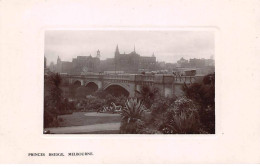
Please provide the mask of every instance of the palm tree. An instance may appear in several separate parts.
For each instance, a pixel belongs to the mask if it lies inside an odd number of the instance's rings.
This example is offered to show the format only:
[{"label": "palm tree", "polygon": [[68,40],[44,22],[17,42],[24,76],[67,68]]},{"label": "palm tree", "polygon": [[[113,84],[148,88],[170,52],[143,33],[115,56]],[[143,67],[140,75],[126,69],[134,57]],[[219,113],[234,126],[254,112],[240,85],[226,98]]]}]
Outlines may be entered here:
[{"label": "palm tree", "polygon": [[123,133],[135,133],[137,129],[136,128],[136,123],[142,121],[140,120],[144,117],[145,107],[140,100],[136,99],[130,99],[126,101],[125,106],[122,111],[121,116],[121,123],[120,132]]},{"label": "palm tree", "polygon": [[157,88],[148,86],[149,85],[143,85],[139,93],[138,90],[137,93],[139,94],[139,98],[143,101],[147,108],[150,108],[156,96],[159,92],[159,90]]}]

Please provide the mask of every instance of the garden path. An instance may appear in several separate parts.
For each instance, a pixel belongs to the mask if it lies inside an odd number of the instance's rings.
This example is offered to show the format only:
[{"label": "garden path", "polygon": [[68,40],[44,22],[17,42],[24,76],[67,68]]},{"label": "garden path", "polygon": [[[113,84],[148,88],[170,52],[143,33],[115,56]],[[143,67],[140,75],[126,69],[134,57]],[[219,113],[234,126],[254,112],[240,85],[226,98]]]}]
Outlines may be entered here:
[{"label": "garden path", "polygon": [[[119,132],[120,126],[120,122],[114,122],[112,123],[103,123],[88,125],[74,126],[64,127],[60,127],[46,128],[43,130],[48,131],[48,130],[53,134],[82,134],[87,133],[85,134],[91,133],[95,134],[96,131],[98,135],[100,133],[102,134]],[[89,112],[91,113],[85,113],[84,115],[87,117],[102,117],[106,118],[111,116],[112,117],[119,116],[119,114],[101,113]]]},{"label": "garden path", "polygon": [[107,123],[103,124],[98,124],[92,125],[78,126],[66,127],[48,128],[44,129],[50,131],[50,133],[59,134],[70,134],[81,133],[85,133],[98,132],[103,131],[101,132],[110,131],[119,131],[120,125],[120,123]]}]

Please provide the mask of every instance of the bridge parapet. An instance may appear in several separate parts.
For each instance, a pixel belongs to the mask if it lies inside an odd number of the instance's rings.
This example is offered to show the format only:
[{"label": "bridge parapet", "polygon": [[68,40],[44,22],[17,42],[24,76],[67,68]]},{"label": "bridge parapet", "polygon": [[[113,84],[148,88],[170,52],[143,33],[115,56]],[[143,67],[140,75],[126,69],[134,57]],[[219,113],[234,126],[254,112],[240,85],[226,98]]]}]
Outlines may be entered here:
[{"label": "bridge parapet", "polygon": [[107,79],[123,80],[133,81],[131,82],[137,82],[148,81],[153,82],[154,80],[154,76],[150,76],[138,74],[123,74],[121,75],[104,75],[104,77],[102,78]]},{"label": "bridge parapet", "polygon": [[158,84],[172,84],[174,81],[174,76],[172,75],[158,74],[156,76],[155,74],[154,82]]},{"label": "bridge parapet", "polygon": [[95,74],[90,74],[86,75],[72,75],[62,76],[66,78],[83,79],[92,79],[100,80],[104,79],[105,80],[112,80],[110,79],[117,80],[122,80],[132,82],[151,82],[159,84],[170,84],[174,82],[174,83],[179,84],[183,84],[184,82],[188,84],[198,82],[200,82],[204,76],[176,76],[169,74],[168,75],[162,74],[149,75],[135,74],[122,74],[118,75],[118,74],[113,75]]},{"label": "bridge parapet", "polygon": [[144,81],[149,82],[150,80],[150,82],[155,80],[155,76],[153,75],[149,76],[151,75],[146,76],[148,75],[143,75],[142,77],[142,81]]},{"label": "bridge parapet", "polygon": [[194,83],[201,82],[204,76],[181,76],[177,77],[174,77],[174,80],[176,84],[183,84],[184,82],[188,84]]},{"label": "bridge parapet", "polygon": [[112,79],[125,80],[130,80],[130,75],[128,74],[123,74],[121,75],[103,75],[103,78],[106,79]]}]

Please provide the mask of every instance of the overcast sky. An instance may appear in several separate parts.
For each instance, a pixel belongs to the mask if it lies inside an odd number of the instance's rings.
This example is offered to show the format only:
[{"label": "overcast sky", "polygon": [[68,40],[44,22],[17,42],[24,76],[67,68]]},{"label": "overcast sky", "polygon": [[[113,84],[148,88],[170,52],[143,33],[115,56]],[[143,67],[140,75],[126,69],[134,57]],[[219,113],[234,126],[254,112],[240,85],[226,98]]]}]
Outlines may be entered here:
[{"label": "overcast sky", "polygon": [[116,46],[118,44],[120,53],[129,53],[133,51],[135,46],[136,52],[142,56],[150,56],[154,53],[158,61],[162,61],[174,63],[182,57],[186,59],[193,58],[210,58],[210,56],[214,55],[214,32],[196,31],[125,31],[111,31],[113,30],[105,31],[95,31],[91,30],[79,31],[55,31],[45,31],[45,54],[48,64],[52,61],[56,64],[57,57],[60,56],[62,61],[70,61],[77,56],[86,56],[90,55],[95,56],[98,49],[101,51],[101,60],[114,57]]}]

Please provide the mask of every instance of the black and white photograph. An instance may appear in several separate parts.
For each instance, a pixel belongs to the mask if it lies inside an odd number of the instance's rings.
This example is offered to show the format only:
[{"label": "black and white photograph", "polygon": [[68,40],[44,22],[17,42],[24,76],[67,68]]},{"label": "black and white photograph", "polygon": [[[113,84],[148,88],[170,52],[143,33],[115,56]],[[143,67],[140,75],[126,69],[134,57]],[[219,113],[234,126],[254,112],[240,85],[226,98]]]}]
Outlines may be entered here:
[{"label": "black and white photograph", "polygon": [[129,0],[0,0],[0,144],[0,163],[7,164],[209,164],[260,163],[260,126],[259,122],[260,114],[260,74],[260,1],[254,0]]},{"label": "black and white photograph", "polygon": [[115,30],[99,31],[91,30],[72,31],[66,30],[45,30],[44,56],[44,134],[215,134],[215,54],[214,50],[215,36],[214,31],[185,31],[169,30],[165,31]]}]

